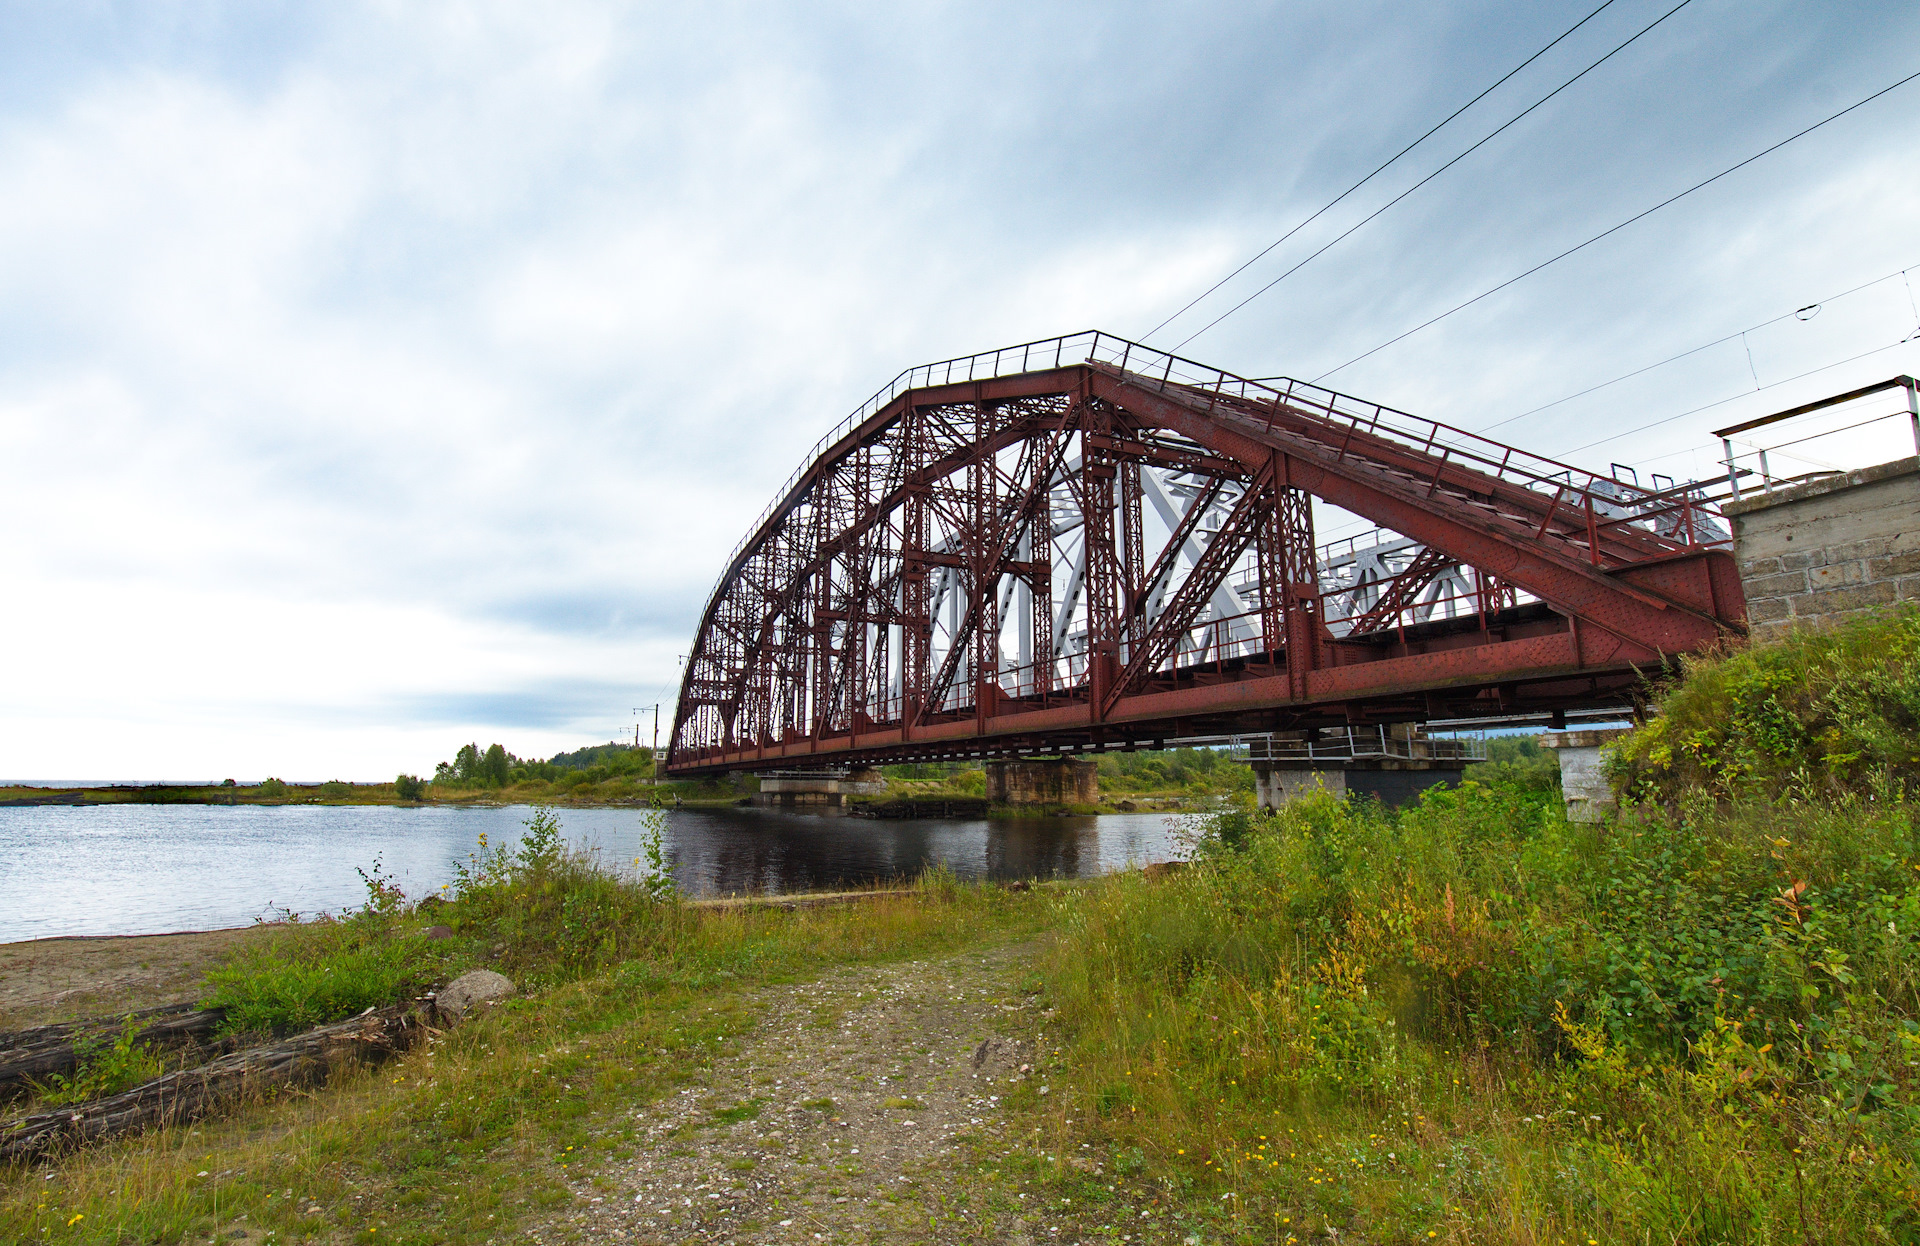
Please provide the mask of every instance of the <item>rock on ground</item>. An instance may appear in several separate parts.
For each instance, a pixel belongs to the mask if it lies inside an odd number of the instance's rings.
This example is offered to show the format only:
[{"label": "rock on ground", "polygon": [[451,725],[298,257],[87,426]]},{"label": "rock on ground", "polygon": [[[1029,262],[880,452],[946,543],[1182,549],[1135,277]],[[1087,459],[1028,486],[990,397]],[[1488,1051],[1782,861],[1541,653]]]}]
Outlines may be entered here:
[{"label": "rock on ground", "polygon": [[504,976],[491,970],[475,969],[457,977],[437,994],[434,1005],[444,1021],[455,1023],[464,1020],[469,1014],[512,997],[515,993],[515,985]]}]

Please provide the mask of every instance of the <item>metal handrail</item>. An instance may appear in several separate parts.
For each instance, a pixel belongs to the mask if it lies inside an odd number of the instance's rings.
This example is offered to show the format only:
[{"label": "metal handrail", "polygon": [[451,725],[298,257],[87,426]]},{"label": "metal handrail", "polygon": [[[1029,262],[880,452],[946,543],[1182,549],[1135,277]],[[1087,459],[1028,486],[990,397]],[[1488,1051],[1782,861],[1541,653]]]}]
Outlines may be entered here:
[{"label": "metal handrail", "polygon": [[1386,726],[1333,728],[1312,739],[1289,739],[1265,735],[1234,737],[1229,752],[1234,761],[1333,762],[1377,759],[1415,761],[1481,761],[1486,759],[1486,743],[1483,739],[1465,738],[1440,739],[1423,735],[1395,736]]},{"label": "metal handrail", "polygon": [[1207,391],[1219,395],[1304,409],[1428,453],[1438,446],[1493,477],[1532,488],[1563,484],[1584,493],[1605,482],[1608,501],[1620,506],[1656,496],[1653,490],[1527,452],[1471,432],[1305,382],[1279,377],[1255,381],[1094,329],[916,366],[903,371],[823,434],[728,554],[730,568],[812,467],[855,428],[908,390],[1033,372],[1035,361],[1051,369],[1083,362],[1111,364],[1133,372],[1143,383]]}]

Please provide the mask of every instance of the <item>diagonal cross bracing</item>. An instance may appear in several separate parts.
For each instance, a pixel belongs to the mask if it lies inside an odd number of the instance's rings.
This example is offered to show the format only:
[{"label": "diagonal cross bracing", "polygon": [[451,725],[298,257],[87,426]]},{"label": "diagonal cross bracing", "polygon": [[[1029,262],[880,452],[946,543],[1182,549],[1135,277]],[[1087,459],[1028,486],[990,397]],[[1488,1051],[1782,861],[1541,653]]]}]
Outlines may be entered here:
[{"label": "diagonal cross bracing", "polygon": [[[732,557],[705,609],[678,703],[667,764],[670,773],[1055,750],[1228,732],[1621,702],[1641,672],[1742,628],[1744,608],[1730,554],[1700,536],[1724,531],[1694,489],[1650,493],[1402,413],[1295,382],[1252,382],[1103,335],[1083,334],[912,370],[822,443]],[[1386,580],[1334,582],[1312,538],[1315,507],[1332,507],[1379,525],[1399,571]]]}]

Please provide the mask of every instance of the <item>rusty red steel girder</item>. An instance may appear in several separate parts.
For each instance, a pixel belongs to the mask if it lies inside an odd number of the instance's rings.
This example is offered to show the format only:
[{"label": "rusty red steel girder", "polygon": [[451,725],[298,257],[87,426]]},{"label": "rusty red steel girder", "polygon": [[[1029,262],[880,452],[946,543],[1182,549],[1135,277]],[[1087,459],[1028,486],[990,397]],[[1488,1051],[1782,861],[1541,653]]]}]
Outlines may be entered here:
[{"label": "rusty red steel girder", "polygon": [[[1297,381],[1250,381],[1103,334],[1082,334],[911,370],[824,440],[731,558],[704,611],[678,699],[666,767],[673,775],[1057,752],[1252,731],[1625,704],[1649,673],[1745,629],[1741,583],[1710,506],[1687,490],[1656,493]],[[1313,498],[1419,543],[1422,551],[1369,604],[1319,581]],[[1454,566],[1472,569],[1473,608],[1422,622],[1413,603],[1436,575]],[[1145,489],[1168,480],[1191,503],[1151,548]]]}]

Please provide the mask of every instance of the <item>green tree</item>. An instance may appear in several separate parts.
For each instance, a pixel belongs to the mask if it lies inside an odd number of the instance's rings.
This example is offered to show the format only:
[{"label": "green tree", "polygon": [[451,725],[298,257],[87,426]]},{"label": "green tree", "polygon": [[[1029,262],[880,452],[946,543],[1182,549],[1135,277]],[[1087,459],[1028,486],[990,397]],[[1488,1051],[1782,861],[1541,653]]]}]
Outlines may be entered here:
[{"label": "green tree", "polygon": [[508,779],[511,763],[509,755],[501,744],[493,743],[479,760],[477,778],[488,786],[504,786]]},{"label": "green tree", "polygon": [[395,783],[396,794],[400,800],[415,801],[423,800],[425,785],[419,777],[403,773],[397,776]]}]

